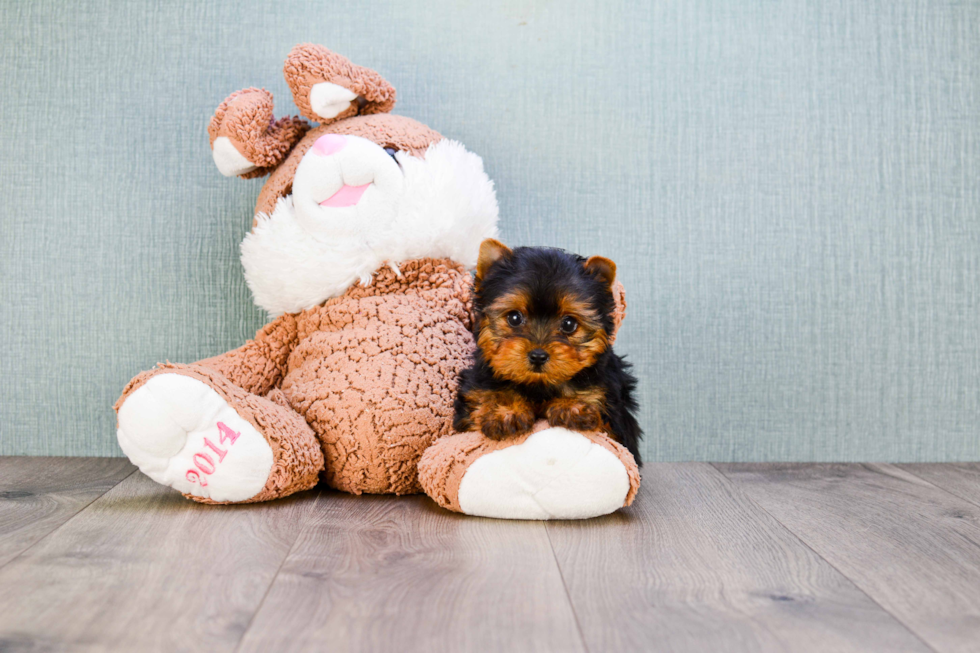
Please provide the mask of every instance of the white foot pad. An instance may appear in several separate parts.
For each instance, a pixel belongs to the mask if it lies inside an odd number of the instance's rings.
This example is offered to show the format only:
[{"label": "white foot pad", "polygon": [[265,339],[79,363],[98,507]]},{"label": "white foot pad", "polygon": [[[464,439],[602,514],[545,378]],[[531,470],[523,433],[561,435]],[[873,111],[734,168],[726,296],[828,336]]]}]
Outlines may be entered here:
[{"label": "white foot pad", "polygon": [[198,380],[179,374],[161,374],[153,377],[126,399],[118,413],[118,441],[125,454],[145,474],[157,482],[189,494],[218,501],[244,501],[256,495],[263,489],[271,471],[273,460],[272,450],[262,434],[244,419],[211,388]]},{"label": "white foot pad", "polygon": [[563,428],[553,427],[534,433],[523,443],[487,454],[475,461],[466,472],[460,484],[458,498],[461,511],[470,515],[515,519],[583,519],[611,513],[623,506],[630,484],[626,468],[614,454],[580,434]]}]

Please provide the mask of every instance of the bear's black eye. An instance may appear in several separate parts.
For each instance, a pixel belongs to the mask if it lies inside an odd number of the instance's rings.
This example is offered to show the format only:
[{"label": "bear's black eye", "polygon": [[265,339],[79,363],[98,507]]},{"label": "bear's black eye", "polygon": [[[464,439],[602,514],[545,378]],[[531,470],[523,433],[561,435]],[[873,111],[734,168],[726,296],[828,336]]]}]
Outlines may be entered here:
[{"label": "bear's black eye", "polygon": [[521,326],[524,322],[524,317],[522,313],[515,310],[507,313],[506,317],[508,324],[512,327],[517,327]]},{"label": "bear's black eye", "polygon": [[578,326],[578,323],[576,319],[570,316],[565,316],[562,320],[560,325],[560,329],[564,334],[569,335],[575,332]]},{"label": "bear's black eye", "polygon": [[395,155],[398,151],[398,149],[394,147],[388,146],[384,148],[385,152],[394,159],[395,159]]}]

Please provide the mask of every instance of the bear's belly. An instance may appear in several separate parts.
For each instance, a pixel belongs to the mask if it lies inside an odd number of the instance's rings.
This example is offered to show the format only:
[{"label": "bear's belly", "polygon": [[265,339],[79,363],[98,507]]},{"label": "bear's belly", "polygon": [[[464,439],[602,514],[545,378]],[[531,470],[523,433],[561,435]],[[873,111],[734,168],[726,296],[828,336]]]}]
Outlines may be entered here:
[{"label": "bear's belly", "polygon": [[418,296],[366,297],[349,306],[349,318],[339,319],[335,311],[328,322],[305,336],[291,354],[282,389],[293,408],[303,415],[320,439],[325,457],[324,481],[333,488],[353,493],[421,493],[417,475],[417,461],[428,446],[436,439],[451,432],[454,400],[460,372],[468,363],[475,342],[465,325],[443,306]]}]

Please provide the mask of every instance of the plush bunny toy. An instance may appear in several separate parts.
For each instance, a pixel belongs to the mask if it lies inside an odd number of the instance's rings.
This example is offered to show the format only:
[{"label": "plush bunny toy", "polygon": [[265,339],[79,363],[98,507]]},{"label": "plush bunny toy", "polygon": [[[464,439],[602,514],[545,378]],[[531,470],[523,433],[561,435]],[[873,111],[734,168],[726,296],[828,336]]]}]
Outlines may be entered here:
[{"label": "plush bunny toy", "polygon": [[191,364],[163,364],[132,379],[117,403],[119,443],[126,455],[149,477],[203,503],[240,503],[270,500],[313,487],[321,479],[332,488],[354,493],[427,493],[443,507],[470,514],[515,518],[577,518],[609,513],[631,502],[640,480],[630,453],[601,433],[577,433],[540,424],[534,433],[506,441],[489,441],[479,433],[453,434],[451,428],[456,381],[472,350],[471,275],[482,239],[496,235],[497,207],[494,190],[478,156],[412,119],[390,114],[396,91],[377,74],[319,46],[304,43],[292,49],[283,70],[297,107],[317,128],[297,116],[274,120],[272,94],[252,88],[231,94],[217,109],[208,129],[215,164],[225,176],[270,176],[259,195],[253,227],[240,246],[245,275],[255,301],[275,318],[239,349]]}]

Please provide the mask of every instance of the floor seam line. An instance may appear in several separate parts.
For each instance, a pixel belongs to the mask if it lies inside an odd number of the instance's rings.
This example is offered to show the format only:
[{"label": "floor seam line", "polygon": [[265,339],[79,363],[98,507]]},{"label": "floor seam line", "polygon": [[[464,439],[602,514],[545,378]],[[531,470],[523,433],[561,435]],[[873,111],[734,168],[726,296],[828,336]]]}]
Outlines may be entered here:
[{"label": "floor seam line", "polygon": [[586,653],[590,653],[588,645],[582,629],[576,609],[568,588],[560,562],[558,560],[550,534],[547,522],[543,522],[543,526],[556,567],[570,608],[572,612],[582,645]]},{"label": "floor seam line", "polygon": [[896,468],[912,475],[939,490],[968,503],[976,507],[980,507],[980,502],[962,496],[951,490],[917,474],[912,470],[898,464],[893,464]]},{"label": "floor seam line", "polygon": [[[770,512],[746,492],[739,489],[740,494],[750,501],[760,510],[767,515],[802,545],[823,561],[870,601],[888,615],[898,624],[924,645],[928,649],[936,653],[940,653],[938,649],[933,646],[909,625],[881,604],[871,596],[853,579],[845,573],[815,549],[799,535]],[[739,487],[722,470],[717,467],[718,463],[707,463],[713,468],[734,488]]]},{"label": "floor seam line", "polygon": [[298,530],[297,535],[284,556],[263,595],[252,614],[234,649],[235,653],[239,651],[249,631],[253,625],[256,617],[262,608],[282,569],[285,565],[299,540],[313,516],[313,510],[323,496],[323,491],[318,488],[318,494],[310,508],[310,514],[303,526]]},{"label": "floor seam line", "polygon": [[115,483],[97,496],[93,498],[64,521],[22,550],[0,566],[0,570],[21,557],[26,553],[68,524],[97,501],[104,497],[108,493],[137,472],[139,468],[134,468],[130,473],[120,479]]}]

